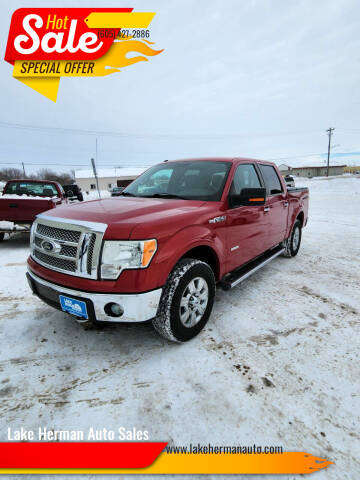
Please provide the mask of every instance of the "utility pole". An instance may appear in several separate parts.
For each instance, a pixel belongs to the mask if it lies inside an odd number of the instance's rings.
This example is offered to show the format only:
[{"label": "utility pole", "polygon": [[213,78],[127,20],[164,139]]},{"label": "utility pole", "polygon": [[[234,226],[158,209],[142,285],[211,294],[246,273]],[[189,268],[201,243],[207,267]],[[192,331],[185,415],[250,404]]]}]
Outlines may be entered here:
[{"label": "utility pole", "polygon": [[95,176],[96,184],[97,189],[99,198],[101,198],[100,193],[98,179],[96,168],[95,162],[94,158],[91,158],[91,160],[94,176]]},{"label": "utility pole", "polygon": [[22,165],[24,178],[26,178],[26,174],[25,169],[24,162],[22,162]]},{"label": "utility pole", "polygon": [[96,186],[98,194],[99,200],[101,197],[97,173],[96,166],[97,161],[98,163],[98,140],[96,136],[95,141],[95,159],[91,157],[91,161],[94,175],[96,182]]},{"label": "utility pole", "polygon": [[330,158],[331,140],[332,134],[335,129],[335,128],[330,127],[326,132],[327,133],[329,138],[328,147],[327,165],[327,178],[329,175],[329,168]]}]

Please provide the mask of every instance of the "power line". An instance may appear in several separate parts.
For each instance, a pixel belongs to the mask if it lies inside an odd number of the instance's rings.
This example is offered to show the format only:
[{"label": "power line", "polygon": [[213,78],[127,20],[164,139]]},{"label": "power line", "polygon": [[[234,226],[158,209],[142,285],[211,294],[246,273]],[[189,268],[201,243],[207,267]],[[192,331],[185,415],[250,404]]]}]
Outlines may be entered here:
[{"label": "power line", "polygon": [[[80,167],[86,167],[91,170],[91,166],[90,165],[86,163],[78,164],[70,163],[72,164],[60,163],[53,163],[52,161],[50,165],[49,162],[45,163],[35,163],[22,162],[18,161],[20,162],[1,162],[1,164],[6,165],[21,165],[24,163],[24,165],[29,166],[44,166],[44,165],[49,167],[54,166],[58,166],[67,167],[71,168],[75,166]],[[133,167],[148,167],[152,165],[143,165],[125,164],[121,166],[114,166],[114,164],[101,164],[100,167],[120,168]]]},{"label": "power line", "polygon": [[18,129],[23,129],[33,131],[40,131],[57,133],[62,134],[85,135],[94,136],[108,136],[121,137],[144,138],[182,138],[187,139],[191,138],[198,139],[217,139],[234,137],[235,138],[254,138],[279,136],[280,137],[285,136],[319,134],[319,130],[305,131],[283,132],[272,133],[254,134],[222,133],[220,134],[208,134],[180,133],[150,133],[146,134],[142,133],[127,133],[116,131],[104,131],[66,128],[60,127],[38,126],[0,121],[0,127]]},{"label": "power line", "polygon": [[342,133],[348,133],[355,132],[353,133],[360,132],[360,129],[344,128],[340,128],[342,127],[338,128],[337,126],[337,131],[340,131]]},{"label": "power line", "polygon": [[[74,167],[84,167],[90,169],[90,166],[86,163],[77,164],[71,163],[72,164],[60,163],[53,163],[52,161],[50,166],[48,162],[44,163],[38,162],[39,163],[27,162],[18,162],[0,162],[0,164],[7,165],[22,165],[22,163],[28,166],[49,166]],[[306,158],[316,156],[323,156],[327,154],[324,152],[322,153],[315,153],[303,155],[289,156],[284,157],[268,158],[263,158],[264,160],[269,161],[279,161],[295,159],[302,158]],[[138,167],[142,167],[146,168],[154,164],[141,165],[132,163],[119,166],[114,165],[114,163],[110,164],[104,164],[100,163],[98,166],[101,168],[104,167],[115,168]],[[229,158],[235,158],[240,157],[239,155],[228,155]],[[258,158],[258,155],[253,155],[252,158]],[[340,151],[336,155],[341,155]]]}]

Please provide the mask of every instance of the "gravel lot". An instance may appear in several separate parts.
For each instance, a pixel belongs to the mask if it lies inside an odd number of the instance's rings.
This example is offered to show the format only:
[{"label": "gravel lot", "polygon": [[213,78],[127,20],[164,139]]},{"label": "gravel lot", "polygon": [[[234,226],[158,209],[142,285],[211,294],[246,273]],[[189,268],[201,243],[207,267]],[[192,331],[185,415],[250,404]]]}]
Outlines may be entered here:
[{"label": "gravel lot", "polygon": [[[212,317],[206,329],[194,340],[184,345],[171,344],[159,337],[148,324],[109,326],[102,330],[86,331],[70,317],[49,307],[31,295],[25,279],[28,237],[17,236],[0,244],[0,441],[7,441],[7,427],[36,429],[40,426],[57,430],[72,429],[134,427],[149,431],[151,440],[164,440],[176,445],[198,444],[231,445],[282,445],[287,451],[305,451],[336,462],[328,470],[315,473],[316,479],[356,479],[360,477],[359,392],[360,232],[360,178],[345,177],[330,179],[312,179],[297,184],[310,186],[310,215],[299,254],[295,259],[279,258],[229,293],[217,290],[217,299]],[[32,477],[22,474],[21,479]]]}]

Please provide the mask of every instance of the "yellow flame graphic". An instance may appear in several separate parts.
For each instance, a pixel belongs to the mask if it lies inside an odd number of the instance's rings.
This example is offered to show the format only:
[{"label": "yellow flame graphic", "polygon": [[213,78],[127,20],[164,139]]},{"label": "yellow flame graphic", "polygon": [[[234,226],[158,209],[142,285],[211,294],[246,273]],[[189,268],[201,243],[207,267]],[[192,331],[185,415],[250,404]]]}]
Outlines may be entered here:
[{"label": "yellow flame graphic", "polygon": [[[88,77],[99,76],[106,76],[110,74],[120,72],[121,68],[129,66],[139,62],[148,61],[147,57],[157,55],[165,50],[156,50],[150,47],[154,43],[144,40],[134,40],[131,36],[119,41],[115,41],[105,55],[91,62],[63,61],[59,61],[53,62],[49,61],[35,62],[47,65],[56,64],[53,70],[44,68],[45,73],[22,72],[23,61],[15,61],[13,73],[13,76],[26,85],[52,100],[56,102],[60,79],[63,76],[84,76]],[[73,69],[67,67],[80,67],[85,63],[91,64],[92,68],[90,70],[78,68]],[[126,56],[131,53],[140,54],[135,56],[130,57]]]},{"label": "yellow flame graphic", "polygon": [[[112,74],[120,71],[122,67],[126,67],[142,61],[148,61],[147,56],[154,56],[160,54],[164,50],[154,50],[145,43],[138,40],[121,40],[123,41],[114,42],[108,52],[101,58],[95,61],[94,72],[92,76],[102,76]],[[127,58],[128,53],[140,53],[141,55]]]}]

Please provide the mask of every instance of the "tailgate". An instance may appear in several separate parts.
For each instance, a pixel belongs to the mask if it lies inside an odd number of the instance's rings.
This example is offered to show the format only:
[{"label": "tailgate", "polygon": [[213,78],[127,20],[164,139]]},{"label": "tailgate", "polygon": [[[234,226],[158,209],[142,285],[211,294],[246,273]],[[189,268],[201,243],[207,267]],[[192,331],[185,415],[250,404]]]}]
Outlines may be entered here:
[{"label": "tailgate", "polygon": [[16,222],[17,220],[18,207],[17,202],[9,198],[0,198],[0,221],[4,220],[7,221],[12,222]]},{"label": "tailgate", "polygon": [[10,195],[5,198],[0,198],[0,220],[12,221],[13,222],[25,223],[34,222],[36,215],[52,208],[53,208],[54,204],[52,200],[38,198],[34,199],[30,197],[20,198],[14,194],[13,199]]}]

